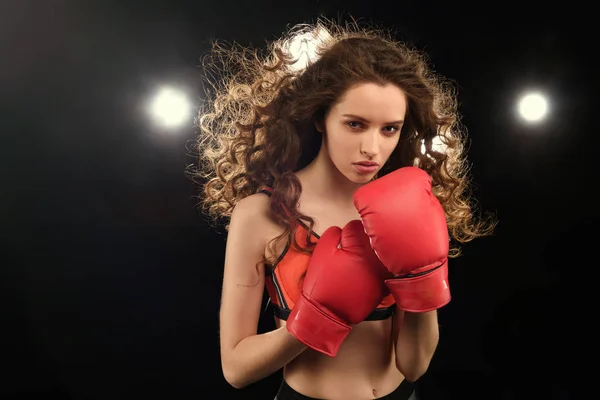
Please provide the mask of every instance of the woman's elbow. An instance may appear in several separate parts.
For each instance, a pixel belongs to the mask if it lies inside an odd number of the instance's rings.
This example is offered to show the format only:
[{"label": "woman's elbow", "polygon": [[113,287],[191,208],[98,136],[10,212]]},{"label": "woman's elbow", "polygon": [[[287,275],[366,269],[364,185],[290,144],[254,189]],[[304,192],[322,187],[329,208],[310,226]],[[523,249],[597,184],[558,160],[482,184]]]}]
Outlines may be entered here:
[{"label": "woman's elbow", "polygon": [[425,371],[401,371],[407,381],[413,383],[417,381],[420,377],[424,375]]},{"label": "woman's elbow", "polygon": [[240,373],[236,369],[232,363],[227,363],[222,358],[222,369],[223,375],[227,383],[233,387],[237,389],[241,389],[248,385],[248,383],[244,382],[243,378]]},{"label": "woman's elbow", "polygon": [[227,368],[223,367],[222,372],[223,370],[223,375],[227,383],[229,384],[236,389],[241,389],[248,385],[248,383],[243,381],[240,376],[239,374],[238,374],[230,368]]},{"label": "woman's elbow", "polygon": [[403,363],[399,361],[401,360],[396,360],[396,366],[398,370],[402,373],[406,380],[412,383],[416,381],[424,375],[427,371],[429,365],[419,365],[419,363]]},{"label": "woman's elbow", "polygon": [[225,377],[226,381],[234,388],[237,389],[241,389],[245,387],[247,385],[239,381],[237,381],[226,376]]}]

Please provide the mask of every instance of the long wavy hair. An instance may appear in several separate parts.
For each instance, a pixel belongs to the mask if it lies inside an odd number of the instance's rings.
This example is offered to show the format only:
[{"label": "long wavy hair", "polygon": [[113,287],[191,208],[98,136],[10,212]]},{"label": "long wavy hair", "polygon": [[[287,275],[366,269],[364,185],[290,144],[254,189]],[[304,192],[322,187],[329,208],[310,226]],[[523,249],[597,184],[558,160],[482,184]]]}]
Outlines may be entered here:
[{"label": "long wavy hair", "polygon": [[[201,209],[213,222],[228,221],[237,202],[266,186],[271,187],[270,215],[286,229],[270,245],[284,239],[298,250],[310,252],[314,246],[310,239],[314,221],[310,216],[302,214],[297,207],[302,187],[295,173],[313,160],[319,151],[322,139],[315,127],[315,121],[323,120],[330,107],[353,85],[360,83],[395,84],[405,92],[408,100],[408,108],[398,145],[378,175],[383,175],[400,167],[417,166],[431,175],[434,193],[444,208],[451,240],[450,258],[460,255],[460,244],[492,232],[495,222],[490,218],[475,218],[475,205],[471,198],[469,168],[465,158],[466,137],[460,123],[453,85],[436,74],[429,68],[424,54],[392,39],[389,31],[362,27],[356,22],[342,26],[322,19],[312,26],[304,24],[293,27],[280,39],[269,43],[266,49],[256,49],[235,44],[213,43],[212,51],[202,60],[208,83],[207,98],[212,99],[204,104],[197,119],[199,130],[197,145],[199,164],[190,172],[202,185]],[[299,246],[294,235],[299,220],[304,221],[309,228],[305,249]],[[265,258],[264,262],[273,266],[273,261]]]}]

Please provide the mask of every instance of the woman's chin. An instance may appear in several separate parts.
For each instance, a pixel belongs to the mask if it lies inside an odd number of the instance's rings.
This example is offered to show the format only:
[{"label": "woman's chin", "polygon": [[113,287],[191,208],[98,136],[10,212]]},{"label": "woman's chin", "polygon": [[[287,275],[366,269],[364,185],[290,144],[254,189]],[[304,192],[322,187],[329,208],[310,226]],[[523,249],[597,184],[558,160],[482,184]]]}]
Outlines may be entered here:
[{"label": "woman's chin", "polygon": [[353,173],[346,175],[347,179],[356,184],[365,184],[371,181],[374,176],[375,176],[376,172],[372,173],[366,174]]}]

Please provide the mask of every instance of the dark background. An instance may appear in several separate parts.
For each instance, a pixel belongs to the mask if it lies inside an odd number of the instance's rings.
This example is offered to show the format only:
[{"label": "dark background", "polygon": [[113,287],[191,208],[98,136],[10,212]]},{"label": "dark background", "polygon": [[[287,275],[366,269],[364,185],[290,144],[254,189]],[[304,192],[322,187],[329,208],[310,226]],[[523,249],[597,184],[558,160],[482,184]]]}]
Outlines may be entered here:
[{"label": "dark background", "polygon": [[[280,380],[280,373],[239,391],[228,386],[222,375],[218,347],[218,313],[225,239],[223,229],[211,230],[195,208],[198,187],[183,174],[187,165],[195,162],[186,148],[197,133],[191,117],[184,127],[169,129],[156,125],[146,112],[146,104],[161,84],[182,88],[197,107],[201,94],[202,71],[198,61],[214,37],[258,46],[279,36],[291,24],[314,21],[320,15],[344,20],[351,16],[395,30],[396,36],[427,52],[436,71],[457,81],[461,110],[472,141],[468,152],[481,209],[497,213],[499,224],[495,235],[465,245],[464,256],[451,263],[452,302],[440,311],[441,341],[428,372],[418,383],[422,399],[476,398],[480,399],[573,398],[581,369],[573,347],[591,337],[590,329],[576,317],[582,290],[571,290],[571,283],[592,279],[587,273],[596,261],[587,254],[596,244],[592,230],[599,220],[591,192],[595,183],[595,79],[591,60],[596,48],[593,13],[571,1],[550,9],[548,3],[506,2],[470,6],[458,2],[228,1],[116,1],[0,0],[0,113],[2,120],[0,221],[3,343],[0,385],[3,398],[24,398],[28,394],[68,399],[197,398],[273,398]],[[544,122],[535,126],[522,123],[514,113],[519,94],[532,87],[548,94],[552,112]],[[272,322],[265,318],[260,329],[271,329]]]}]

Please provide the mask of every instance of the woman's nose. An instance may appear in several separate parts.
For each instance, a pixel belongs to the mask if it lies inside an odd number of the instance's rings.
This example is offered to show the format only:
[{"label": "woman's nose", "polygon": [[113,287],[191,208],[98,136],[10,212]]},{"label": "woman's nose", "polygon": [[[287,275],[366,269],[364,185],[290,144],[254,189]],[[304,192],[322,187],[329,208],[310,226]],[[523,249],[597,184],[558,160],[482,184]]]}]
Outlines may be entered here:
[{"label": "woman's nose", "polygon": [[362,153],[370,157],[376,156],[379,152],[379,132],[365,132],[363,139],[361,143],[361,153]]}]

